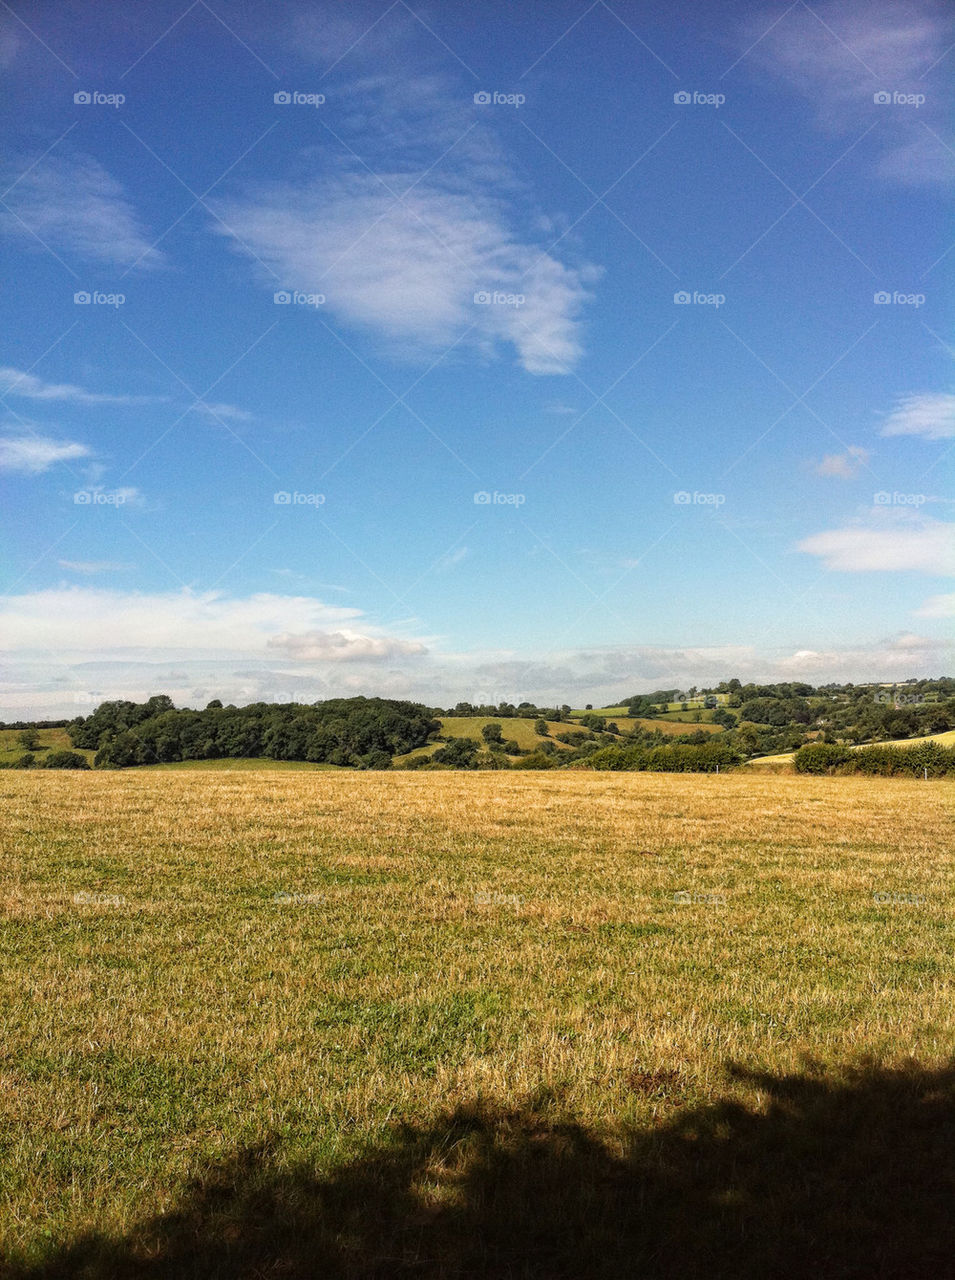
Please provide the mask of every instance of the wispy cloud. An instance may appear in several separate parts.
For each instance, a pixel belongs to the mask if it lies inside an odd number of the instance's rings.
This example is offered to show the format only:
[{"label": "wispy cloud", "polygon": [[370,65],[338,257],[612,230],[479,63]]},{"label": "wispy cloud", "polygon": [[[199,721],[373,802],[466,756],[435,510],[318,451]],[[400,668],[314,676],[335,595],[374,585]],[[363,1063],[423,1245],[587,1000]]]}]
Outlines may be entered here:
[{"label": "wispy cloud", "polygon": [[[567,373],[583,352],[581,314],[598,273],[589,263],[566,261],[572,240],[563,241],[561,259],[548,246],[543,227],[557,240],[553,219],[526,220],[532,194],[519,186],[501,154],[484,108],[473,105],[473,91],[422,69],[409,54],[406,67],[350,80],[339,91],[347,110],[321,157],[314,150],[299,166],[307,175],[294,181],[269,183],[215,202],[219,233],[232,236],[237,252],[251,253],[279,278],[263,273],[263,284],[325,295],[321,314],[375,334],[400,356],[422,359],[455,343],[490,355],[510,347],[524,369],[533,374]],[[361,70],[363,41],[341,65]],[[338,33],[333,47],[347,46],[347,33]]]},{"label": "wispy cloud", "polygon": [[55,440],[47,437],[30,435],[26,436],[0,438],[0,471],[27,474],[40,474],[58,463],[71,461],[89,456],[90,451],[85,445],[70,441]]},{"label": "wispy cloud", "polygon": [[913,435],[935,440],[955,437],[955,395],[943,393],[921,393],[902,397],[887,417],[880,432],[883,437]]},{"label": "wispy cloud", "polygon": [[[748,57],[785,81],[812,104],[818,125],[835,134],[862,132],[867,123],[878,125],[872,136],[876,147],[875,173],[888,180],[910,184],[945,181],[955,176],[955,161],[947,145],[936,136],[948,134],[948,98],[926,74],[939,63],[955,39],[955,21],[950,10],[930,0],[874,0],[833,0],[825,5],[795,5],[765,34],[773,16],[764,11],[747,20],[742,40],[754,45]],[[876,94],[922,94],[921,105],[875,99]]]},{"label": "wispy cloud", "polygon": [[34,245],[39,241],[58,253],[73,255],[86,262],[122,267],[155,267],[165,261],[161,252],[151,247],[151,240],[124,188],[93,158],[83,155],[63,156],[52,153],[18,179],[13,173],[8,180],[15,183],[5,200],[12,214],[3,210],[0,225],[7,234]]},{"label": "wispy cloud", "polygon": [[192,406],[190,411],[199,413],[212,420],[219,419],[229,421],[244,422],[253,420],[252,414],[238,407],[228,403],[212,403],[198,402]]},{"label": "wispy cloud", "polygon": [[91,391],[71,383],[48,383],[31,374],[12,367],[0,367],[0,394],[39,401],[64,402],[78,404],[132,405],[157,402],[166,398],[123,395]]},{"label": "wispy cloud", "polygon": [[800,541],[797,549],[820,558],[827,569],[851,572],[888,572],[911,571],[937,575],[955,574],[955,524],[920,516],[912,517],[901,511],[879,520],[821,532]]}]

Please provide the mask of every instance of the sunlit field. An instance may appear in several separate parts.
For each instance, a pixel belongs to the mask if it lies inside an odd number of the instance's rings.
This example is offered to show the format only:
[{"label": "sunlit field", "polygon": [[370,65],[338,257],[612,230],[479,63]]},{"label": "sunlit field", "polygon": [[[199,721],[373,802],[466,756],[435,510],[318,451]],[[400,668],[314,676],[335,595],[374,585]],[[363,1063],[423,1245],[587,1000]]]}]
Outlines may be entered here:
[{"label": "sunlit field", "polygon": [[[2,773],[2,1168],[0,1232],[11,1275],[60,1275],[793,1275],[824,1246],[837,1275],[844,1275],[873,1231],[904,1273],[905,1259],[932,1266],[949,1227],[955,1022],[952,785],[946,782],[726,774],[230,772],[186,770],[76,773]],[[853,1179],[877,1179],[861,1211],[853,1199]],[[916,1168],[901,1193],[891,1171],[907,1159]]]}]

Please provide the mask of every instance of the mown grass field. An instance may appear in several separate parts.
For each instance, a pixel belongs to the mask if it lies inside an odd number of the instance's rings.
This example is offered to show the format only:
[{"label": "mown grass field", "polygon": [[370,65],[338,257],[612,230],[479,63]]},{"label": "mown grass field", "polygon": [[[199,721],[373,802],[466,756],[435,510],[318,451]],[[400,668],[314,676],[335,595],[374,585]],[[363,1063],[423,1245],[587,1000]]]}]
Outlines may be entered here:
[{"label": "mown grass field", "polygon": [[0,1107],[0,1273],[22,1277],[80,1276],[911,1276],[951,1274],[951,1188],[955,1174],[953,786],[946,782],[752,775],[261,772],[133,771],[84,774],[2,772],[0,1016],[4,1030]]}]

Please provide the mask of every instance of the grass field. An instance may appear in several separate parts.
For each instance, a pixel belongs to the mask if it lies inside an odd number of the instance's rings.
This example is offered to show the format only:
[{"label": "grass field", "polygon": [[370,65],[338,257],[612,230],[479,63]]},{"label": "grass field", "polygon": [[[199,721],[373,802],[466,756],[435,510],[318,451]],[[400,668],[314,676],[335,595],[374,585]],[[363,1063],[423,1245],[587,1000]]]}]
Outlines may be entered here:
[{"label": "grass field", "polygon": [[[891,740],[874,745],[887,746],[915,746],[925,742],[934,742],[940,745],[950,747],[955,745],[955,729],[914,738]],[[788,765],[792,763],[793,753],[788,753],[755,758],[748,762],[753,765]]]},{"label": "grass field", "polygon": [[[52,750],[75,750],[65,728],[36,730],[40,746],[33,753],[40,764],[45,754]],[[26,749],[19,743],[19,730],[0,730],[0,763],[11,763],[17,761],[26,753]],[[95,751],[80,751],[92,763]]]},{"label": "grass field", "polygon": [[[391,774],[141,771],[84,774],[2,773],[0,1013],[4,1030],[0,1101],[0,1237],[8,1276],[655,1276],[950,1275],[955,1019],[951,957],[955,943],[951,784],[891,779],[628,774]],[[862,1265],[875,1240],[897,1260],[894,1271]]]},{"label": "grass field", "polygon": [[337,771],[339,766],[323,763],[317,764],[299,760],[281,761],[265,757],[241,757],[178,761],[152,765],[136,766],[145,770],[168,770],[240,771],[278,770],[283,771]]}]

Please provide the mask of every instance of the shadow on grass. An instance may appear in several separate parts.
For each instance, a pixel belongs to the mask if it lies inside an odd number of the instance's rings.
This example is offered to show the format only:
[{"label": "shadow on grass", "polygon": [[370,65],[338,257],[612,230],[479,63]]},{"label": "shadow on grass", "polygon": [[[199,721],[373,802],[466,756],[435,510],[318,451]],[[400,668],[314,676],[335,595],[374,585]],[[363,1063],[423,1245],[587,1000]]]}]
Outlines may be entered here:
[{"label": "shadow on grass", "polygon": [[866,1069],[835,1082],[819,1074],[779,1077],[735,1073],[763,1095],[758,1111],[730,1101],[684,1113],[656,1130],[630,1132],[613,1148],[574,1124],[557,1122],[545,1101],[503,1114],[476,1106],[449,1114],[431,1126],[397,1130],[389,1143],[326,1178],[305,1167],[286,1167],[275,1146],[246,1150],[207,1170],[170,1214],[143,1222],[126,1238],[85,1237],[63,1248],[41,1266],[8,1270],[18,1280],[190,1277],[268,1277],[316,1280],[391,1277],[587,1278],[726,1277],[766,1280],[793,1277],[937,1278],[955,1276],[955,1067],[930,1072],[915,1067],[899,1070]]}]

